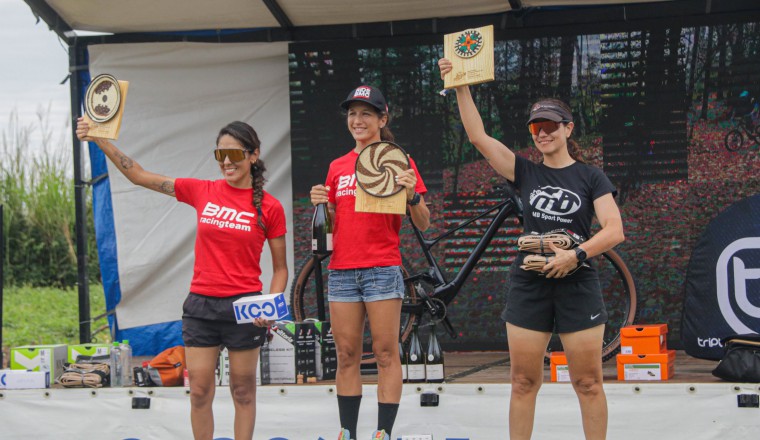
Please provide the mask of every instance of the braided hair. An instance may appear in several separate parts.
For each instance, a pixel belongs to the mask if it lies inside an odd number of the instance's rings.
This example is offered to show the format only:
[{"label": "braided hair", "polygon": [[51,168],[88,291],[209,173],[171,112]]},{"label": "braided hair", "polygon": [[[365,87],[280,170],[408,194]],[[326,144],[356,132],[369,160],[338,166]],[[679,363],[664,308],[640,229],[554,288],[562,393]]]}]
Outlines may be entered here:
[{"label": "braided hair", "polygon": [[[256,132],[249,124],[239,121],[235,121],[228,124],[221,129],[217,137],[217,144],[222,136],[229,135],[241,143],[244,149],[250,153],[253,153],[260,149],[260,141]],[[265,231],[267,230],[263,222],[262,202],[264,194],[263,188],[266,181],[264,177],[264,173],[266,169],[264,162],[259,157],[256,162],[252,164],[250,169],[253,192],[252,204],[256,208],[257,214],[257,224]]]},{"label": "braided hair", "polygon": [[[567,141],[567,147],[568,153],[572,159],[576,161],[581,163],[585,163],[582,157],[580,147],[578,143],[574,139],[568,138]],[[562,108],[568,112],[568,114],[572,115],[572,111],[568,104],[565,103],[565,102],[555,98],[542,98],[535,102],[547,102]],[[543,158],[540,160],[543,161]]]}]

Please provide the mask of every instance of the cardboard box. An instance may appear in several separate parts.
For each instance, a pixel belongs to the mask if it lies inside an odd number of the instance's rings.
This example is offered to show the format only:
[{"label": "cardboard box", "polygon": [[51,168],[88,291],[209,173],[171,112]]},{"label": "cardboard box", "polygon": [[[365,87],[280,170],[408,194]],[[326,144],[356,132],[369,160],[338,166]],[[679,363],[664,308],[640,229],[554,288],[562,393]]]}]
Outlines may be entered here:
[{"label": "cardboard box", "polygon": [[50,388],[50,372],[46,371],[9,370],[4,370],[5,372],[4,376],[5,388],[8,389],[35,389]]},{"label": "cardboard box", "polygon": [[68,359],[67,346],[63,344],[56,345],[31,345],[12,348],[10,352],[10,366],[12,370],[20,370],[43,371],[49,372],[53,381],[57,380],[63,373],[64,365]]},{"label": "cardboard box", "polygon": [[621,329],[621,354],[650,354],[663,353],[667,351],[667,340],[666,336],[668,332],[667,324],[654,324],[650,325],[636,325],[626,326]]},{"label": "cardboard box", "polygon": [[67,362],[72,363],[76,362],[78,356],[110,356],[110,349],[112,345],[108,344],[80,344],[78,345],[68,345],[68,358]]},{"label": "cardboard box", "polygon": [[321,345],[321,333],[322,323],[314,320],[300,322],[295,324],[295,350],[296,376],[303,376],[304,383],[308,378],[322,378]]},{"label": "cardboard box", "polygon": [[285,300],[284,293],[274,293],[276,294],[260,295],[246,297],[236,300],[233,304],[234,311],[237,323],[249,323],[260,317],[275,321],[283,319],[288,316],[288,308]]},{"label": "cardboard box", "polygon": [[570,382],[570,378],[569,371],[567,363],[567,359],[563,352],[552,352],[550,356],[551,378],[551,382]]},{"label": "cardboard box", "polygon": [[674,375],[675,350],[668,350],[664,353],[646,354],[621,354],[617,355],[617,372],[618,380],[633,381],[651,381],[668,380]]},{"label": "cardboard box", "polygon": [[269,384],[296,383],[295,362],[295,323],[278,323],[271,327],[271,338],[262,347],[260,353],[261,383],[265,385]]},{"label": "cardboard box", "polygon": [[321,322],[320,337],[322,374],[320,378],[322,380],[335,380],[337,369],[337,352],[330,322]]}]

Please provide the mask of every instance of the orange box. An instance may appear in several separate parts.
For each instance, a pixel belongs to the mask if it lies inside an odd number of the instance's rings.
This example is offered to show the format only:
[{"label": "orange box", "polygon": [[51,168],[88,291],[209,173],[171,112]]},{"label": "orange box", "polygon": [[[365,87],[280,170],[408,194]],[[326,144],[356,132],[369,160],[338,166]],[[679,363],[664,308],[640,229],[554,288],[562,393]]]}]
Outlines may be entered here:
[{"label": "orange box", "polygon": [[567,359],[563,352],[552,352],[550,356],[551,378],[551,382],[570,382],[570,378],[567,363]]},{"label": "orange box", "polygon": [[650,325],[636,325],[626,326],[621,329],[621,354],[627,355],[630,354],[650,354],[665,353],[667,350],[667,340],[666,336],[668,332],[667,324],[654,324]]},{"label": "orange box", "polygon": [[633,381],[649,381],[668,380],[674,375],[675,350],[667,350],[666,352],[653,354],[621,354],[617,355],[617,372],[618,380]]}]

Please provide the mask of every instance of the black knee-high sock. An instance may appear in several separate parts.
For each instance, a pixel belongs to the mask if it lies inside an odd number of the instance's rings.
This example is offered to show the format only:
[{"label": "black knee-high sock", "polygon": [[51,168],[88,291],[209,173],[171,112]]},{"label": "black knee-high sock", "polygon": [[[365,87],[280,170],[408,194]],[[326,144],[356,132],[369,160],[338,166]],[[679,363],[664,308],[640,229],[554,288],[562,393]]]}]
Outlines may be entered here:
[{"label": "black knee-high sock", "polygon": [[341,427],[349,430],[352,439],[356,439],[357,437],[356,431],[357,427],[360,405],[362,397],[361,395],[355,396],[345,396],[337,395]]},{"label": "black knee-high sock", "polygon": [[389,438],[392,438],[391,434],[392,430],[397,414],[399,407],[399,403],[382,403],[378,402],[378,419],[377,430],[385,430],[386,434],[388,434]]}]

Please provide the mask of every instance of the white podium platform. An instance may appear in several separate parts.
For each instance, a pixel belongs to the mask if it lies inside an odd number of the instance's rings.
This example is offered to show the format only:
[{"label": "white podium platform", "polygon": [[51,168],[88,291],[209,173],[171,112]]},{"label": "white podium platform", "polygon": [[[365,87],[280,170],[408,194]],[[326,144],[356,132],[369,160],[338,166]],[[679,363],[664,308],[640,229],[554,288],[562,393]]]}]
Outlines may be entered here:
[{"label": "white podium platform", "polygon": [[[0,439],[70,439],[159,440],[192,438],[189,417],[189,396],[184,388],[134,388],[108,389],[0,390]],[[760,430],[760,408],[738,408],[738,394],[760,394],[758,384],[700,383],[645,383],[605,383],[609,409],[608,438],[618,440],[638,440],[645,438],[708,440],[723,438],[755,438]],[[458,439],[483,440],[506,439],[510,385],[506,384],[405,384],[399,413],[393,435],[432,434],[435,440]],[[262,386],[258,388],[256,440],[331,440],[337,436],[338,418],[334,385],[312,385]],[[533,439],[583,439],[579,409],[575,395],[569,383],[545,383],[539,395]],[[218,387],[214,405],[216,440],[232,438],[233,406],[228,387]],[[377,416],[376,385],[364,385],[358,439],[369,438],[375,426]],[[420,407],[420,393],[430,391],[439,393],[439,407]],[[132,409],[132,397],[149,397],[150,409]]]}]

